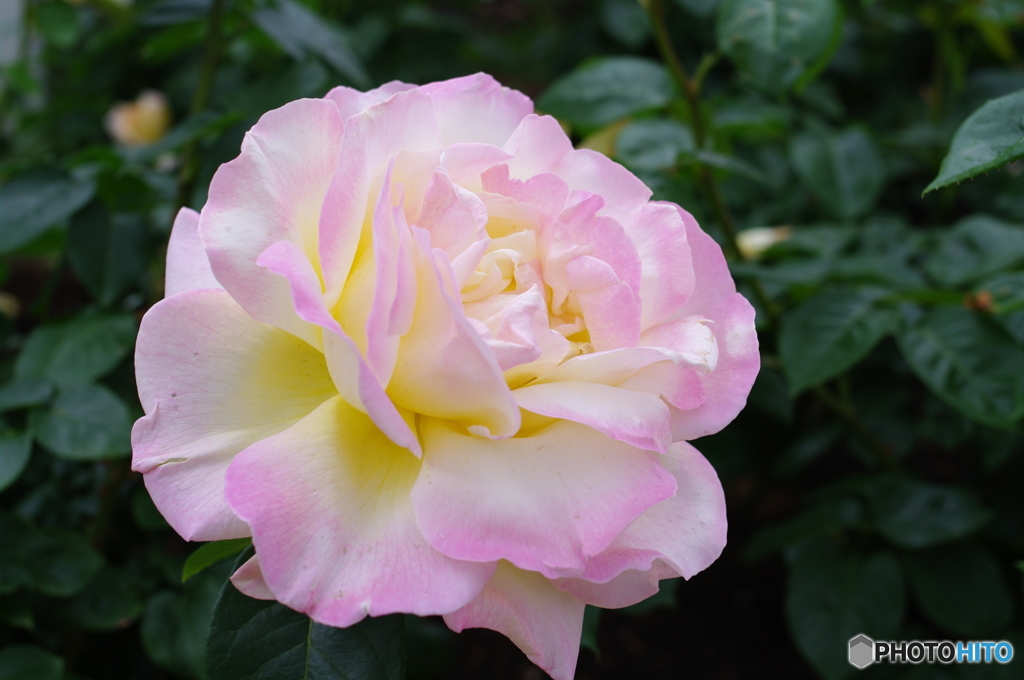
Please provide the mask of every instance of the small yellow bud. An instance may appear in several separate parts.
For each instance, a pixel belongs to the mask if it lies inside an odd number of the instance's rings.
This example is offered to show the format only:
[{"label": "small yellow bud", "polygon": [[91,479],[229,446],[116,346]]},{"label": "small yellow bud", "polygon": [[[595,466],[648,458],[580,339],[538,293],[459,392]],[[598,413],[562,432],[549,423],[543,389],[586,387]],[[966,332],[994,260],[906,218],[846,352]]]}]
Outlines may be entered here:
[{"label": "small yellow bud", "polygon": [[164,136],[170,124],[170,108],[164,95],[156,91],[148,90],[141,93],[135,102],[124,102],[116,105],[106,114],[105,125],[110,135],[119,143],[129,146],[143,146],[154,143]]},{"label": "small yellow bud", "polygon": [[792,227],[787,226],[779,227],[757,227],[744,230],[737,235],[737,245],[744,259],[751,260],[759,259],[771,246],[789,239],[792,235]]}]

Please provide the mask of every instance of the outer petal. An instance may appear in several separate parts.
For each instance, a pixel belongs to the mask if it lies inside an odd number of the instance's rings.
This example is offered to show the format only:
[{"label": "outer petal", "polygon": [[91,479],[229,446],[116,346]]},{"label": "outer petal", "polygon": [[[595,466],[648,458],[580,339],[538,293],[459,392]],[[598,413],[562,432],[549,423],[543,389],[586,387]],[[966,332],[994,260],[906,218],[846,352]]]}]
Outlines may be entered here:
[{"label": "outer petal", "polygon": [[495,442],[466,435],[442,420],[424,419],[420,421],[424,448],[423,469],[411,493],[419,525],[430,544],[453,558],[480,561],[506,559],[521,568],[537,571],[550,577],[575,576],[585,570],[587,559],[603,550],[638,514],[675,493],[675,482],[652,454],[610,439],[587,427],[566,421],[554,421],[529,434]]},{"label": "outer petal", "polygon": [[602,196],[606,203],[600,214],[614,218],[624,225],[632,222],[636,212],[646,205],[652,192],[633,174],[601,153],[587,149],[579,149],[564,155],[551,171],[563,178],[571,189],[577,189]]},{"label": "outer petal", "polygon": [[257,257],[273,243],[286,240],[296,245],[307,256],[315,270],[319,270],[318,241],[318,222],[334,211],[321,209],[339,158],[344,124],[336,106],[328,100],[298,100],[265,114],[245,136],[240,157],[219,168],[211,183],[208,200],[201,215],[200,230],[214,274],[237,302],[255,319],[287,330],[317,346],[315,330],[296,315],[287,283],[256,264]]},{"label": "outer petal", "polygon": [[584,603],[571,595],[555,588],[549,580],[538,574],[522,570],[502,561],[482,593],[468,605],[443,617],[452,630],[459,632],[467,628],[481,627],[495,630],[509,637],[533,662],[549,673],[554,680],[573,680],[578,655],[583,623]]},{"label": "outer petal", "polygon": [[508,163],[511,178],[525,180],[538,174],[549,172],[569,153],[573,151],[572,143],[555,118],[548,116],[540,116],[531,114],[525,117],[504,146],[504,150],[515,156]]},{"label": "outer petal", "polygon": [[155,503],[176,531],[188,540],[217,540],[248,535],[248,527],[233,514],[223,499],[224,471],[237,452],[254,443],[289,427],[336,393],[321,354],[287,332],[253,321],[223,290],[198,290],[180,294],[156,304],[144,317],[137,342],[136,371],[141,403],[147,415],[136,423],[132,433],[133,469],[142,473]]},{"label": "outer petal", "polygon": [[696,279],[682,211],[677,206],[661,203],[650,203],[643,206],[632,223],[625,225],[628,234],[637,248],[642,264],[642,272],[639,294],[642,306],[641,329],[644,330],[680,317],[685,304],[694,291]]},{"label": "outer petal", "polygon": [[429,84],[419,88],[431,96],[441,135],[445,146],[462,142],[481,142],[500,147],[507,141],[522,119],[533,112],[533,102],[521,93],[503,86],[488,74],[479,73],[473,75]]},{"label": "outer petal", "polygon": [[336,104],[344,120],[359,113],[370,106],[386,99],[399,92],[417,88],[418,86],[395,80],[384,84],[377,88],[364,92],[345,86],[338,86],[329,91],[324,98],[332,101]]},{"label": "outer petal", "polygon": [[[597,583],[608,583],[628,570],[644,572],[655,569],[649,576],[653,581],[677,573],[688,578],[701,571],[719,557],[726,543],[727,524],[724,494],[715,470],[699,452],[686,442],[678,442],[660,460],[679,485],[676,495],[650,508],[628,527],[601,553],[590,560],[580,579]],[[581,595],[586,591],[563,584],[559,585]]]},{"label": "outer petal", "polygon": [[266,584],[279,601],[319,622],[340,627],[350,626],[365,617],[400,612],[428,615],[447,613],[468,603],[481,591],[493,571],[494,564],[460,562],[446,557],[428,545],[417,528],[409,495],[421,463],[407,451],[392,444],[367,417],[335,397],[288,430],[253,445],[238,455],[227,472],[226,496],[233,510],[251,526],[261,572]]},{"label": "outer petal", "polygon": [[237,589],[244,594],[255,599],[268,600],[275,600],[276,597],[266,584],[259,563],[259,557],[255,555],[248,560],[231,575],[230,580]]},{"label": "outer petal", "polygon": [[644,571],[628,569],[606,583],[596,583],[579,578],[559,579],[554,581],[555,586],[573,595],[587,604],[610,609],[626,607],[636,604],[658,593],[660,589],[658,581],[679,576],[661,560],[656,560],[651,569]]},{"label": "outer petal", "polygon": [[219,289],[223,288],[213,275],[207,255],[200,240],[198,227],[200,214],[184,206],[177,214],[168,243],[165,279],[165,298],[190,290],[205,289]]}]

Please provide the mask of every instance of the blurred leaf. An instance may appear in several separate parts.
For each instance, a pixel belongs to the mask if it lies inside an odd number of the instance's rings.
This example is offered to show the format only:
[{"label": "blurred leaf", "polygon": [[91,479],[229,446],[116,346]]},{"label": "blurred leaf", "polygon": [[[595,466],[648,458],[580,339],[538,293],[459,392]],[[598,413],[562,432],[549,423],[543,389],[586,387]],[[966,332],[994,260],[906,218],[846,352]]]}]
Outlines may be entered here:
[{"label": "blurred leaf", "polygon": [[136,490],[132,497],[131,506],[133,518],[138,526],[147,531],[159,531],[170,529],[170,526],[156,507],[145,487]]},{"label": "blurred leaf", "polygon": [[[268,677],[279,680],[330,680],[342,676],[350,680],[402,680],[405,675],[405,655],[403,639],[403,619],[401,615],[366,618],[349,628],[335,628],[315,623],[304,615],[274,601],[256,600],[243,595],[228,581],[224,585],[215,609],[207,644],[206,680],[245,680]],[[250,548],[236,561],[238,567],[254,553]]]},{"label": "blurred leaf", "polygon": [[586,127],[597,127],[608,124],[642,110],[664,107],[672,97],[673,89],[668,72],[661,64],[637,57],[607,57],[590,62],[561,78],[549,87],[536,103],[539,109],[569,123]]},{"label": "blurred leaf", "polygon": [[641,47],[650,39],[650,27],[647,15],[640,3],[635,0],[602,0],[599,12],[602,27],[607,33],[626,46],[633,48]]},{"label": "blurred leaf", "polygon": [[16,378],[0,387],[0,412],[35,406],[46,402],[53,395],[53,385],[45,379],[31,378]]},{"label": "blurred leaf", "polygon": [[27,585],[47,595],[58,597],[66,597],[79,593],[102,566],[102,559],[83,536],[69,531],[54,529],[36,529],[27,536],[22,547],[21,562],[29,577]]},{"label": "blurred leaf", "polygon": [[121,629],[131,624],[142,612],[143,605],[135,589],[125,573],[111,567],[103,567],[93,578],[85,588],[68,603],[68,613],[75,624],[88,631],[103,631]]},{"label": "blurred leaf", "polygon": [[719,0],[676,0],[677,4],[698,17],[708,17],[714,12]]},{"label": "blurred leaf", "polygon": [[749,560],[757,560],[775,552],[811,539],[832,535],[863,520],[863,505],[853,497],[847,496],[822,503],[800,513],[792,518],[760,530],[750,540],[743,556]]},{"label": "blurred leaf", "polygon": [[898,562],[889,552],[881,552],[868,556],[842,553],[832,541],[819,541],[807,544],[796,551],[791,562],[787,585],[786,616],[798,648],[811,665],[827,680],[841,680],[857,671],[847,660],[847,641],[861,632],[875,639],[891,639],[898,630],[904,614],[905,592]]},{"label": "blurred leaf", "polygon": [[77,39],[79,32],[78,12],[68,2],[54,1],[53,2],[41,3],[34,7],[35,23],[44,39],[52,45],[59,48],[67,48],[74,44]]},{"label": "blurred leaf", "polygon": [[632,168],[651,171],[671,168],[675,166],[681,153],[693,151],[695,147],[693,136],[688,127],[676,121],[667,119],[647,119],[630,123],[617,136],[615,146],[618,159]]},{"label": "blurred leaf", "polygon": [[880,156],[870,137],[858,128],[849,128],[841,132],[811,131],[802,133],[793,138],[790,145],[790,159],[801,180],[830,213],[837,218],[847,220],[861,216],[872,209],[883,187],[885,176]]},{"label": "blurred leaf", "polygon": [[747,79],[757,86],[774,91],[781,91],[796,83],[830,47],[840,15],[839,7],[834,0],[721,0],[718,6],[717,25],[717,38],[719,49],[730,57]]},{"label": "blurred leaf", "polygon": [[921,548],[961,538],[970,535],[992,519],[992,513],[987,510],[968,492],[959,488],[894,477],[885,477],[870,484],[865,490],[876,528],[885,538],[902,547]]},{"label": "blurred leaf", "polygon": [[958,222],[953,229],[942,236],[937,251],[925,262],[925,269],[940,285],[956,288],[972,283],[1008,267],[1024,263],[1024,226],[1011,224],[985,215],[973,215]]},{"label": "blurred leaf", "polygon": [[29,336],[15,362],[14,373],[17,378],[39,378],[48,379],[62,387],[76,386],[88,383],[104,375],[116,366],[133,346],[138,325],[130,315],[81,315],[70,321],[40,326]]},{"label": "blurred leaf", "polygon": [[792,396],[809,387],[820,384],[838,375],[858,362],[869,353],[878,342],[895,327],[897,318],[894,310],[877,306],[881,293],[874,291],[837,290],[818,294],[789,311],[783,317],[779,340],[779,352]]},{"label": "blurred leaf", "polygon": [[224,563],[208,570],[185,584],[180,593],[162,591],[153,596],[147,603],[141,626],[142,641],[148,656],[160,667],[177,675],[193,678],[204,678],[205,645],[215,604],[231,568],[231,563]]},{"label": "blurred leaf", "polygon": [[79,278],[102,307],[108,307],[118,300],[128,287],[139,280],[144,273],[147,265],[147,255],[148,237],[143,216],[137,213],[109,213],[102,204],[95,202],[72,219],[68,234],[68,257]]},{"label": "blurred leaf", "polygon": [[0,652],[0,680],[61,680],[64,674],[64,661],[59,657],[39,647],[19,644],[4,647]]},{"label": "blurred leaf", "polygon": [[238,120],[238,115],[234,113],[224,114],[208,111],[203,111],[188,118],[170,130],[158,142],[140,147],[126,147],[121,150],[126,158],[137,163],[147,163],[165,153],[176,150],[189,143],[205,135],[222,131]]},{"label": "blurred leaf", "polygon": [[769,179],[760,169],[748,162],[738,157],[714,152],[706,149],[701,149],[689,154],[684,152],[683,156],[703,165],[729,172],[734,172],[754,181],[762,183],[768,183]]},{"label": "blurred leaf", "polygon": [[32,442],[33,438],[31,432],[19,432],[9,429],[0,433],[0,491],[8,487],[16,481],[28,463],[32,448]]},{"label": "blurred leaf", "polygon": [[149,5],[138,17],[139,24],[146,26],[156,26],[176,24],[204,19],[207,15],[212,4],[212,0],[161,0]]},{"label": "blurred leaf", "polygon": [[591,605],[587,605],[584,611],[583,624],[580,644],[581,648],[591,650],[595,656],[600,657],[597,635],[602,609]]},{"label": "blurred leaf", "polygon": [[896,336],[902,355],[916,375],[938,396],[965,415],[979,422],[999,428],[1011,428],[1024,414],[1024,350],[1001,330],[990,322],[964,309],[940,308],[926,313],[920,320],[901,329]]},{"label": "blurred leaf", "polygon": [[35,617],[31,607],[25,600],[15,597],[4,597],[0,599],[0,622],[14,628],[20,628],[26,630],[33,630],[35,627]]},{"label": "blurred leaf", "polygon": [[793,404],[789,396],[789,390],[785,379],[780,371],[762,365],[749,395],[748,402],[751,406],[773,416],[784,423],[791,423],[793,415]]},{"label": "blurred leaf", "polygon": [[343,34],[318,15],[294,0],[273,0],[271,6],[256,10],[251,15],[251,19],[287,53],[294,59],[301,60],[308,54],[314,54],[325,60],[332,67],[360,87],[369,88],[371,81],[359,59],[349,45]]},{"label": "blurred leaf", "polygon": [[236,555],[252,544],[251,538],[240,538],[209,542],[202,545],[189,556],[184,565],[181,577],[183,583],[187,581],[193,576],[203,571],[209,567],[229,557]]},{"label": "blurred leaf", "polygon": [[1001,633],[1012,618],[1014,610],[1012,597],[999,564],[989,551],[980,545],[969,541],[905,553],[904,562],[910,586],[918,605],[928,618],[954,635],[970,638],[984,638]]},{"label": "blurred leaf", "polygon": [[30,422],[39,442],[57,456],[71,460],[94,460],[125,455],[130,452],[130,434],[133,420],[124,402],[106,387],[99,385],[80,385],[62,389],[58,397],[49,408],[35,410],[31,413]]},{"label": "blurred leaf", "polygon": [[51,227],[64,221],[91,199],[95,192],[95,184],[90,181],[79,181],[57,176],[41,177],[18,178],[0,187],[0,254],[10,252],[30,242]]},{"label": "blurred leaf", "polygon": [[760,97],[747,97],[742,99],[727,101],[716,106],[713,117],[712,125],[716,132],[751,139],[759,139],[775,137],[784,134],[790,123],[791,114],[787,108],[772,103]]},{"label": "blurred leaf", "polygon": [[968,179],[997,168],[1024,156],[1024,89],[990,101],[968,117],[956,132],[947,155],[943,161],[938,175],[924,190],[924,194],[939,188]]}]

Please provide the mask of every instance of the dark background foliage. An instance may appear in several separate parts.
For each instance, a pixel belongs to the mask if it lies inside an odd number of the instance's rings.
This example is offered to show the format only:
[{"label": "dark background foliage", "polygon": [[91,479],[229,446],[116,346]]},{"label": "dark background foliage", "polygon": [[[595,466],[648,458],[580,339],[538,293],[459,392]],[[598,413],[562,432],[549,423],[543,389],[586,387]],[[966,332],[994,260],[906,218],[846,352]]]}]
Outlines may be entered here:
[{"label": "dark background foliage", "polygon": [[[0,35],[0,680],[121,679],[250,677],[218,641],[267,606],[220,603],[205,672],[206,632],[232,556],[245,545],[221,546],[192,559],[190,572],[212,564],[182,584],[182,566],[196,547],[180,540],[156,512],[138,475],[129,471],[129,426],[141,414],[130,360],[139,317],[162,295],[162,258],[173,214],[182,203],[200,208],[213,170],[236,155],[243,134],[266,110],[342,83],[366,88],[392,79],[421,83],[483,70],[536,98],[540,109],[560,118],[578,143],[607,153],[639,174],[661,199],[677,201],[723,244],[740,287],[757,306],[763,366],[746,410],[722,433],[695,442],[717,468],[727,493],[731,540],[719,562],[688,582],[666,582],[657,598],[623,611],[588,610],[578,678],[844,678],[859,672],[845,662],[846,640],[860,632],[878,639],[1009,639],[1024,655],[1024,437],[1024,166],[1020,160],[1024,95],[1012,96],[966,128],[959,146],[995,145],[983,175],[956,185],[981,167],[952,158],[926,196],[959,125],[986,101],[1024,89],[1024,8],[1017,0],[334,0],[3,0]],[[453,635],[436,621],[389,617],[341,638],[286,611],[268,610],[278,635],[327,659],[360,659],[361,636],[385,647],[398,664],[358,665],[351,678],[400,678],[404,643],[408,678],[542,678],[510,642],[487,630]],[[149,146],[119,146],[103,128],[105,112],[145,90],[164,92],[174,121],[168,134]],[[1023,660],[1004,666],[874,666],[863,677],[913,680],[1024,677]],[[768,250],[751,248],[756,227],[775,227]],[[306,677],[290,666],[275,678]]]}]

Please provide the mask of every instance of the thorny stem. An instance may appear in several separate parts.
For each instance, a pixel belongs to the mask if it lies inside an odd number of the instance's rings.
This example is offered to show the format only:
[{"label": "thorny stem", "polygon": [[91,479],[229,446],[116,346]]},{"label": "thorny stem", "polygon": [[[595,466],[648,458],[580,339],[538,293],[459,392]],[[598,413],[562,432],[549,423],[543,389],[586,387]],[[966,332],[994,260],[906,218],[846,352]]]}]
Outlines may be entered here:
[{"label": "thorny stem", "polygon": [[[190,108],[190,114],[195,115],[203,111],[207,104],[215,76],[223,45],[222,32],[222,23],[225,0],[213,0],[208,15],[208,26],[200,75]],[[196,172],[195,141],[187,144],[183,150],[178,181],[178,206],[185,205],[191,193]]]}]

